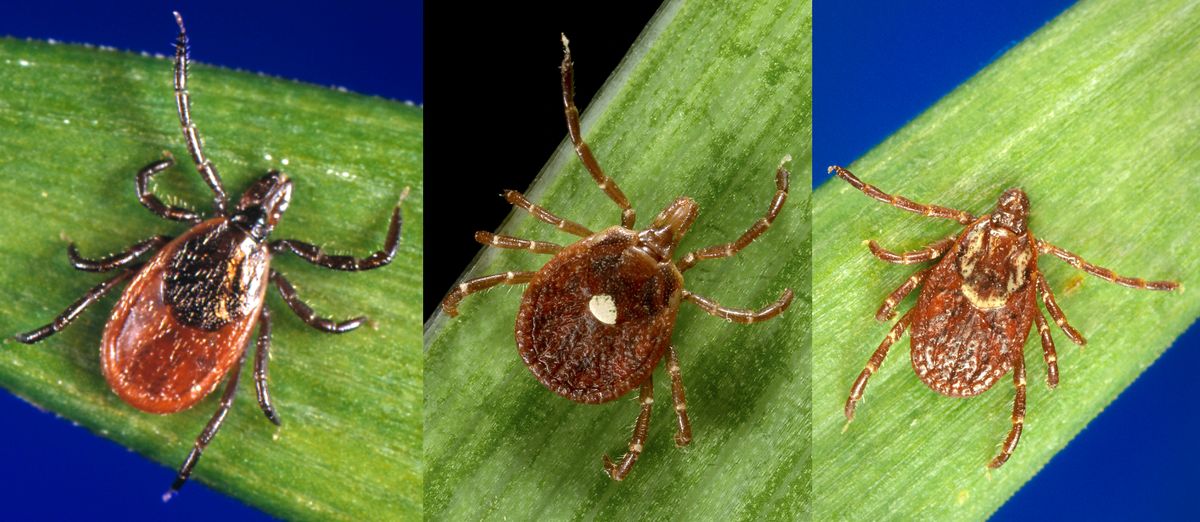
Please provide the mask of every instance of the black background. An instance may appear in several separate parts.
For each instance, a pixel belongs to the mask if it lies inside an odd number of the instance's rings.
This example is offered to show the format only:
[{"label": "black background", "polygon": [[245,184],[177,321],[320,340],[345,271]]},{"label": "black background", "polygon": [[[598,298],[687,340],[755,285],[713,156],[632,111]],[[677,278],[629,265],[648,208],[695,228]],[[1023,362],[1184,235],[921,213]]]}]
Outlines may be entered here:
[{"label": "black background", "polygon": [[[630,6],[575,2],[539,7],[486,4],[470,7],[470,16],[456,16],[467,7],[442,2],[427,4],[426,19],[439,21],[440,30],[427,32],[426,52],[441,58],[426,63],[425,230],[424,305],[427,319],[482,246],[473,240],[475,230],[495,231],[512,208],[500,195],[504,189],[525,190],[566,135],[558,67],[562,59],[560,32],[568,36],[576,66],[576,105],[585,111],[590,100],[617,65],[659,7],[657,2],[629,2]],[[456,20],[449,28],[446,20]]]}]

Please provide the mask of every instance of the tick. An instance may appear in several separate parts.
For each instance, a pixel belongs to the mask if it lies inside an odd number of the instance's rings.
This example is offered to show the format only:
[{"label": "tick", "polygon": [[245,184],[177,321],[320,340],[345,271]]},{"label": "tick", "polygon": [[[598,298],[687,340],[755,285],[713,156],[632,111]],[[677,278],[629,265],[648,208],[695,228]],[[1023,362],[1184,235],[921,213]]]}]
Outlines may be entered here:
[{"label": "tick", "polygon": [[[208,395],[229,375],[217,410],[194,443],[164,501],[183,486],[203,452],[221,426],[234,401],[252,331],[258,326],[253,376],[259,405],[271,423],[281,424],[270,397],[267,381],[271,322],[264,300],[269,284],[274,284],[291,310],[312,327],[328,333],[344,333],[359,327],[367,318],[359,317],[340,322],[320,317],[300,299],[288,279],[270,267],[271,256],[288,251],[317,266],[344,271],[368,270],[387,265],[394,258],[401,233],[401,216],[399,203],[392,214],[384,248],[364,259],[327,254],[315,245],[293,240],[268,241],[268,237],[287,208],[292,194],[292,182],[283,174],[272,170],[249,187],[233,209],[227,210],[225,192],[215,167],[203,153],[201,137],[191,118],[190,97],[187,89],[188,41],[181,16],[174,13],[179,27],[174,63],[174,86],[179,118],[186,145],[199,173],[213,192],[214,215],[206,219],[191,210],[166,205],[147,188],[151,177],[175,165],[171,157],[149,164],[137,173],[136,189],[139,202],[161,218],[188,223],[192,227],[177,238],[159,235],[139,242],[123,252],[99,259],[82,258],[72,242],[67,251],[74,268],[90,272],[118,272],[92,289],[46,326],[15,336],[22,343],[36,343],[68,326],[84,309],[126,280],[131,280],[109,317],[101,342],[102,371],[110,387],[124,402],[147,413],[168,414],[187,410]],[[148,262],[138,261],[154,251]]]},{"label": "tick", "polygon": [[569,246],[480,232],[475,235],[477,242],[501,248],[522,249],[554,256],[536,272],[509,272],[466,280],[451,291],[442,303],[444,312],[455,317],[458,303],[467,295],[503,284],[527,284],[515,324],[515,336],[521,359],[541,384],[561,396],[580,403],[597,404],[612,401],[639,387],[641,409],[626,453],[616,464],[604,455],[604,469],[613,480],[624,480],[641,454],[647,434],[653,396],[652,373],[665,354],[677,419],[676,445],[689,445],[691,434],[677,350],[670,344],[680,300],[688,300],[714,316],[740,323],[752,323],[770,319],[785,311],[794,297],[790,288],[775,302],[758,311],[729,308],[684,289],[683,273],[702,260],[725,258],[736,254],[769,228],[787,198],[789,175],[782,162],[776,172],[776,191],[765,215],[733,242],[698,250],[673,261],[674,251],[697,217],[699,206],[690,198],[680,197],[658,215],[647,229],[635,230],[635,211],[614,180],[605,175],[580,133],[579,114],[573,99],[573,61],[564,35],[561,83],[567,127],[577,155],[597,184],[621,210],[621,225],[597,232],[557,216],[529,201],[518,191],[504,191],[506,200],[542,221],[582,238]]},{"label": "tick", "polygon": [[895,264],[910,264],[939,259],[936,264],[917,272],[887,297],[875,315],[880,322],[893,318],[895,306],[917,287],[922,287],[916,305],[902,316],[886,336],[852,386],[844,411],[848,420],[853,420],[856,404],[862,397],[869,378],[880,367],[890,348],[908,329],[911,340],[911,361],[916,374],[930,388],[949,397],[973,397],[991,388],[1000,377],[1014,371],[1015,398],[1011,420],[1013,424],[998,454],[988,465],[997,469],[1008,460],[1020,440],[1025,415],[1026,379],[1023,350],[1033,323],[1037,326],[1047,367],[1047,385],[1056,388],[1059,378],[1055,348],[1048,324],[1035,302],[1039,294],[1047,312],[1072,342],[1083,346],[1087,341],[1068,322],[1037,265],[1039,255],[1050,254],[1087,273],[1130,288],[1172,291],[1180,286],[1174,281],[1151,281],[1121,276],[1034,236],[1027,226],[1029,201],[1023,190],[1013,188],[1003,192],[993,213],[977,217],[960,210],[917,203],[902,197],[890,195],[861,181],[847,170],[834,165],[829,170],[868,196],[901,209],[931,217],[956,220],[966,229],[914,252],[892,253],[870,240],[869,249],[878,259]]}]

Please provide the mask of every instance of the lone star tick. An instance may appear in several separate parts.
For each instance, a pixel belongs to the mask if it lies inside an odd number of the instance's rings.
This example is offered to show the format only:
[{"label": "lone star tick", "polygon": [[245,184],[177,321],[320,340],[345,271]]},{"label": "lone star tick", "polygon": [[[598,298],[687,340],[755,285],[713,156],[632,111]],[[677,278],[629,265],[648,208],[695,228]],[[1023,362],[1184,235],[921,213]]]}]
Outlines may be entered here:
[{"label": "lone star tick", "polygon": [[902,197],[890,195],[857,179],[850,171],[834,165],[829,170],[868,196],[901,209],[931,217],[953,219],[966,227],[963,231],[913,252],[893,253],[870,241],[869,248],[878,259],[895,264],[912,264],[941,258],[935,265],[917,272],[887,297],[875,316],[880,322],[894,317],[894,307],[916,288],[923,285],[916,305],[898,320],[853,384],[844,410],[848,420],[853,420],[856,403],[862,398],[869,377],[879,368],[890,348],[909,328],[912,366],[919,377],[930,388],[949,397],[973,397],[991,388],[999,378],[1013,370],[1015,391],[1012,426],[999,453],[988,465],[997,469],[1008,460],[1019,441],[1025,416],[1026,380],[1023,349],[1033,323],[1037,325],[1047,366],[1047,385],[1056,388],[1059,379],[1055,349],[1048,325],[1036,303],[1038,293],[1052,319],[1075,344],[1083,345],[1086,341],[1066,320],[1037,264],[1039,255],[1051,254],[1090,274],[1127,287],[1154,290],[1175,290],[1179,284],[1171,281],[1150,281],[1120,276],[1110,270],[1088,263],[1077,255],[1035,237],[1027,226],[1029,200],[1021,189],[1009,189],[1002,194],[993,213],[977,217],[966,212],[938,206],[919,204]]},{"label": "lone star tick", "polygon": [[[270,315],[263,303],[269,283],[274,282],[286,304],[306,323],[328,333],[343,333],[359,327],[367,318],[359,316],[342,323],[319,317],[298,296],[286,277],[270,268],[271,255],[288,251],[317,266],[346,271],[368,270],[389,264],[395,255],[401,232],[400,205],[393,210],[384,248],[364,259],[326,254],[314,245],[293,240],[266,241],[290,202],[293,184],[286,175],[272,170],[248,188],[232,211],[226,211],[226,196],[216,169],[202,151],[202,142],[190,114],[190,97],[186,88],[188,40],[180,14],[174,13],[179,27],[174,63],[174,86],[179,118],[186,145],[198,171],[214,194],[214,217],[207,218],[184,208],[168,206],[147,189],[150,178],[175,164],[171,157],[147,165],[137,175],[136,189],[140,203],[161,218],[188,223],[192,227],[176,239],[160,235],[141,241],[123,252],[96,260],[82,258],[71,243],[67,254],[76,269],[91,272],[120,272],[92,289],[46,326],[15,336],[22,343],[35,343],[63,329],[90,305],[124,281],[132,279],[111,314],[103,334],[101,353],[102,371],[112,390],[129,405],[149,413],[168,414],[186,410],[208,395],[230,374],[217,410],[194,443],[164,501],[183,486],[207,445],[218,431],[234,401],[251,331],[258,325],[254,378],[259,406],[272,423],[281,424],[268,393],[267,369],[270,340]],[[139,257],[158,249],[148,262],[138,264]]]},{"label": "lone star tick", "polygon": [[539,382],[558,395],[580,403],[596,404],[611,401],[640,386],[641,407],[627,452],[616,464],[605,455],[604,466],[611,479],[622,480],[637,461],[646,438],[653,399],[652,372],[665,353],[677,418],[676,445],[689,445],[691,435],[677,351],[670,343],[681,298],[692,302],[709,314],[742,324],[766,320],[784,312],[794,298],[791,289],[784,290],[779,300],[758,311],[727,308],[685,289],[682,274],[701,260],[731,257],[768,229],[780,211],[787,196],[789,174],[781,162],[776,174],[777,190],[764,216],[733,242],[690,252],[678,261],[671,261],[675,249],[696,218],[699,206],[690,198],[680,197],[658,215],[647,230],[634,230],[635,212],[617,184],[603,172],[580,133],[579,114],[573,100],[573,61],[564,35],[561,83],[568,131],[577,155],[600,188],[622,209],[621,224],[596,233],[579,224],[557,217],[511,189],[503,194],[508,202],[531,213],[535,218],[583,238],[568,246],[479,232],[474,237],[482,244],[555,255],[538,272],[509,272],[464,281],[448,294],[442,304],[444,312],[455,317],[458,303],[467,295],[502,284],[527,284],[516,321],[515,336],[521,358]]}]

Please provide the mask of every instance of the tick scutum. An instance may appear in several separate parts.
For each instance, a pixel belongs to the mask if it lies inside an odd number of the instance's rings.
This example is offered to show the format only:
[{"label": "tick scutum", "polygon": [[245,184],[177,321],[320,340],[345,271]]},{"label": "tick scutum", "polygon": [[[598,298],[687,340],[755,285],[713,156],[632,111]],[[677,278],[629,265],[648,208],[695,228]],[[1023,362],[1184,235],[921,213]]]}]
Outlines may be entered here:
[{"label": "tick scutum", "polygon": [[172,254],[164,274],[164,299],[176,321],[187,326],[212,331],[254,314],[257,310],[257,301],[261,301],[269,268],[269,251],[247,232],[225,218],[216,218],[199,225],[166,249]]},{"label": "tick scutum", "polygon": [[918,271],[889,295],[875,314],[880,322],[893,317],[895,306],[914,290],[922,287],[916,305],[897,321],[852,385],[844,409],[848,421],[852,421],[870,377],[878,370],[893,344],[909,329],[912,367],[920,379],[933,390],[950,397],[973,397],[991,388],[999,379],[1012,371],[1015,392],[1010,431],[988,467],[999,468],[1010,458],[1020,439],[1025,418],[1026,380],[1023,350],[1033,324],[1037,325],[1047,369],[1047,385],[1053,389],[1059,381],[1056,351],[1048,325],[1036,303],[1039,294],[1049,315],[1073,342],[1082,345],[1087,341],[1068,323],[1038,267],[1038,255],[1051,254],[1090,274],[1128,287],[1155,290],[1175,290],[1179,284],[1172,281],[1149,281],[1121,276],[1034,236],[1028,227],[1029,199],[1021,189],[1009,189],[1001,195],[993,212],[980,217],[952,208],[921,204],[900,196],[889,194],[863,182],[843,167],[833,166],[828,170],[873,199],[921,215],[955,220],[965,227],[960,233],[913,252],[893,253],[869,241],[869,249],[878,259],[899,265],[938,260],[934,266]]},{"label": "tick scutum", "polygon": [[[220,429],[234,401],[242,365],[253,329],[258,326],[254,372],[255,387],[260,408],[272,423],[281,423],[270,396],[268,381],[268,355],[270,347],[270,315],[264,305],[268,284],[275,283],[285,303],[307,324],[327,333],[344,333],[359,327],[367,318],[359,317],[340,322],[320,317],[300,299],[290,281],[270,267],[271,256],[289,252],[319,267],[345,271],[369,270],[388,265],[395,256],[401,236],[402,215],[399,202],[393,210],[383,249],[361,259],[340,255],[329,255],[316,245],[294,240],[266,241],[290,203],[293,183],[282,173],[270,171],[245,191],[231,213],[227,213],[223,184],[212,162],[204,156],[200,134],[191,118],[190,99],[186,87],[188,41],[181,16],[174,14],[180,30],[174,60],[175,88],[179,121],[188,151],[199,173],[214,194],[214,213],[208,220],[192,210],[165,205],[150,189],[150,179],[176,164],[172,155],[149,164],[137,173],[135,191],[141,204],[163,219],[188,223],[192,227],[176,239],[159,235],[139,242],[122,252],[99,259],[82,258],[73,244],[68,245],[68,258],[76,269],[91,272],[118,272],[76,301],[49,324],[14,337],[22,343],[35,343],[67,327],[82,311],[123,282],[132,279],[112,311],[101,341],[101,367],[111,389],[128,404],[147,413],[167,414],[187,410],[213,391],[223,379],[227,382],[216,411],[196,439],[164,500],[184,485],[205,448]],[[139,258],[157,249],[150,261],[141,264]],[[401,203],[409,191],[407,187],[400,196]]]}]

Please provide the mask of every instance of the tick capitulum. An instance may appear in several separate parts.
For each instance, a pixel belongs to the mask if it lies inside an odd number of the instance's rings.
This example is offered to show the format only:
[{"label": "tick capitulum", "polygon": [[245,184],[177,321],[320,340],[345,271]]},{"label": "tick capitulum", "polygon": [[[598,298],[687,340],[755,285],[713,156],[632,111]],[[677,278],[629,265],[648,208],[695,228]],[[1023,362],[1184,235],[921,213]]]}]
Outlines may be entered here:
[{"label": "tick capitulum", "polygon": [[621,224],[596,233],[579,224],[558,217],[533,204],[517,191],[505,191],[505,199],[538,219],[584,239],[564,247],[557,244],[478,232],[475,240],[487,245],[555,255],[538,272],[509,272],[467,280],[452,290],[443,301],[443,310],[453,317],[463,297],[498,285],[527,284],[514,328],[521,360],[544,386],[567,399],[583,403],[609,402],[639,387],[641,408],[627,452],[617,463],[604,456],[604,469],[614,480],[621,480],[631,471],[645,444],[653,397],[652,372],[665,355],[677,420],[676,444],[683,447],[692,441],[677,351],[670,343],[680,300],[688,300],[712,315],[735,322],[752,323],[772,318],[787,309],[794,295],[786,289],[777,301],[759,310],[727,308],[683,288],[683,273],[700,261],[733,256],[768,229],[780,211],[787,195],[789,175],[782,162],[776,172],[776,192],[764,216],[733,242],[698,250],[673,261],[673,252],[698,215],[697,203],[686,197],[679,198],[655,218],[648,229],[635,230],[635,212],[615,182],[603,172],[580,133],[579,114],[573,100],[573,65],[567,40],[563,36],[564,56],[561,68],[563,100],[569,135],[579,158],[600,188],[622,209]]},{"label": "tick capitulum", "polygon": [[914,252],[891,253],[870,240],[869,247],[874,256],[891,263],[908,264],[940,259],[935,265],[917,272],[890,294],[875,315],[882,322],[893,317],[895,306],[917,287],[922,287],[917,304],[898,320],[853,384],[844,410],[848,420],[853,420],[856,404],[862,397],[869,378],[879,368],[892,345],[908,330],[910,334],[912,367],[923,382],[938,393],[953,397],[973,397],[991,388],[999,378],[1012,371],[1016,393],[1012,415],[1012,426],[998,454],[988,465],[996,469],[1008,460],[1020,440],[1025,415],[1026,379],[1023,350],[1032,325],[1036,323],[1047,367],[1047,386],[1056,387],[1059,379],[1055,347],[1048,325],[1036,303],[1039,294],[1048,313],[1069,339],[1082,346],[1086,340],[1069,324],[1037,264],[1039,255],[1051,254],[1092,275],[1131,288],[1172,291],[1180,286],[1174,281],[1151,281],[1121,276],[1108,269],[1088,263],[1079,256],[1035,237],[1027,227],[1029,200],[1021,189],[1009,189],[1002,194],[993,213],[978,217],[964,211],[917,203],[899,196],[890,195],[864,183],[847,170],[834,166],[829,170],[873,199],[925,216],[952,219],[967,227],[962,231]]},{"label": "tick capitulum", "polygon": [[[319,317],[300,299],[286,277],[270,268],[272,254],[290,252],[315,265],[343,271],[369,270],[389,264],[396,253],[401,231],[400,205],[394,207],[384,248],[365,259],[328,255],[315,245],[293,240],[268,241],[268,237],[287,208],[292,194],[292,183],[285,174],[271,171],[252,185],[228,213],[221,179],[211,161],[204,156],[200,135],[190,116],[190,97],[186,87],[188,38],[180,14],[174,13],[179,27],[174,64],[174,84],[179,118],[187,148],[201,176],[214,193],[214,214],[210,218],[180,207],[167,206],[148,189],[149,179],[175,164],[171,157],[149,164],[137,174],[136,190],[140,202],[158,216],[192,225],[180,237],[154,236],[114,255],[94,260],[81,257],[72,243],[67,254],[76,269],[92,272],[118,271],[117,275],[93,288],[46,326],[15,336],[22,343],[34,343],[56,333],[72,322],[83,310],[124,281],[132,279],[114,309],[105,328],[101,348],[102,370],[111,388],[123,401],[144,412],[167,414],[187,410],[209,394],[230,374],[217,410],[194,443],[164,501],[184,484],[202,453],[218,431],[233,403],[252,330],[258,325],[254,369],[258,402],[269,421],[281,423],[269,396],[267,366],[270,341],[270,315],[263,303],[268,286],[274,282],[286,304],[306,323],[328,333],[343,333],[359,327],[367,318],[359,317],[340,322]],[[138,260],[152,251],[154,255],[145,263]]]}]

